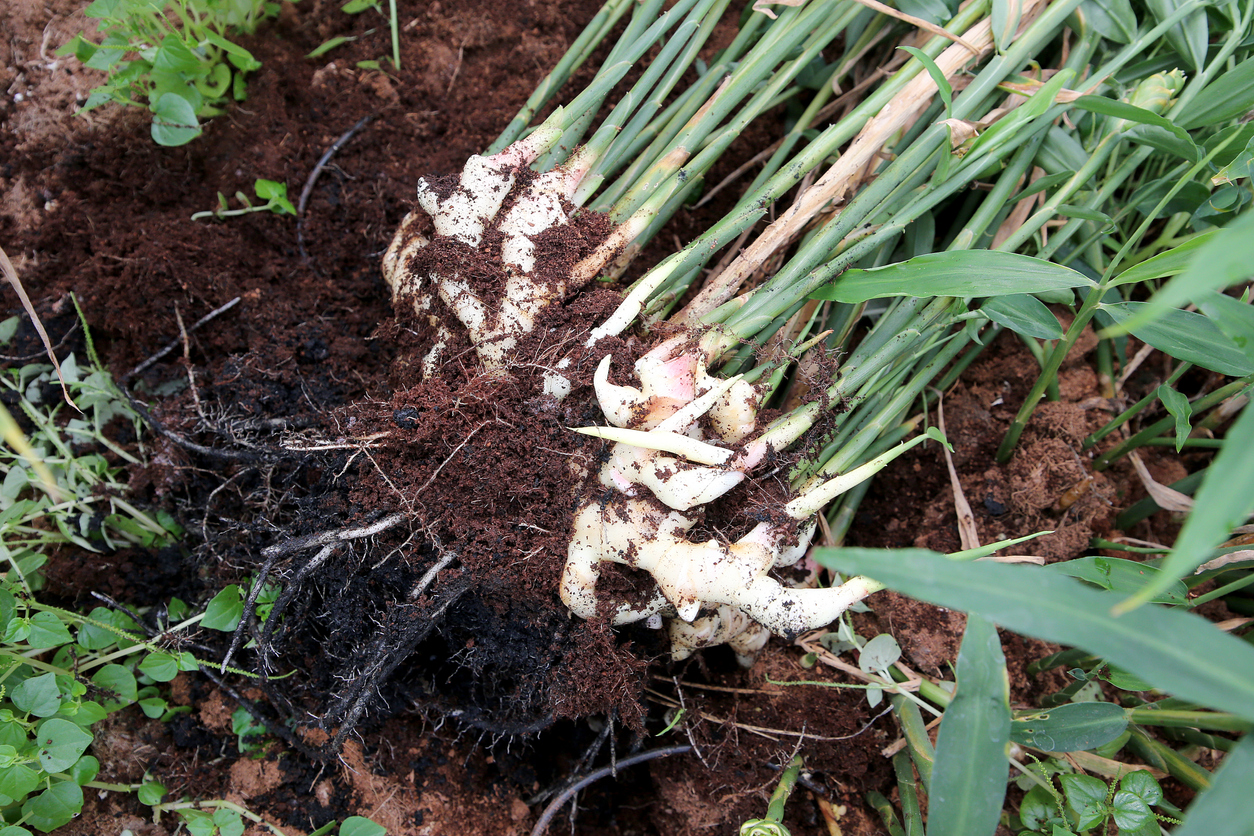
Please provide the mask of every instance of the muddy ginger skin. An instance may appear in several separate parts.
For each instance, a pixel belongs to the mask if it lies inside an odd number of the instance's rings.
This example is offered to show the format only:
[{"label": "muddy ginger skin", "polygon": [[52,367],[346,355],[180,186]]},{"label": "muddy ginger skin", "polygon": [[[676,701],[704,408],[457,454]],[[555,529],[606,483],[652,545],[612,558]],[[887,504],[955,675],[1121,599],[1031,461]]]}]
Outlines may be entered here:
[{"label": "muddy ginger skin", "polygon": [[[576,511],[559,589],[562,600],[576,617],[591,618],[598,614],[597,584],[603,563],[619,563],[649,572],[658,586],[649,601],[617,604],[611,615],[614,624],[665,620],[676,659],[704,646],[729,643],[743,664],[750,664],[771,633],[788,636],[827,625],[876,586],[859,577],[836,589],[793,589],[771,577],[772,570],[793,565],[806,554],[815,527],[810,518],[817,509],[788,507],[782,522],[762,522],[734,543],[689,540],[707,505],[721,499],[771,452],[795,440],[800,431],[759,432],[760,393],[743,378],[717,379],[707,371],[727,346],[709,334],[704,338],[681,335],[658,344],[634,362],[636,386],[611,383],[612,358],[601,358],[592,382],[598,403],[611,426],[572,428],[612,443],[607,461],[586,476],[599,482]],[[499,234],[506,290],[495,299],[479,294],[456,272],[413,268],[414,257],[432,242],[418,232],[421,217],[415,212],[405,218],[383,260],[383,273],[396,301],[411,303],[416,316],[432,327],[435,342],[422,359],[423,378],[435,376],[456,328],[465,328],[484,368],[506,372],[519,338],[533,330],[540,310],[573,294],[610,261],[623,227],[560,281],[537,281],[535,236],[568,222],[569,203],[587,169],[578,152],[566,166],[523,179],[520,172],[561,136],[544,127],[492,157],[471,157],[452,192],[442,196],[424,179],[418,183],[418,210],[429,216],[437,234],[479,248],[490,229]],[[559,402],[571,392],[568,357],[545,374],[544,393]],[[604,322],[593,334],[609,336]]]}]

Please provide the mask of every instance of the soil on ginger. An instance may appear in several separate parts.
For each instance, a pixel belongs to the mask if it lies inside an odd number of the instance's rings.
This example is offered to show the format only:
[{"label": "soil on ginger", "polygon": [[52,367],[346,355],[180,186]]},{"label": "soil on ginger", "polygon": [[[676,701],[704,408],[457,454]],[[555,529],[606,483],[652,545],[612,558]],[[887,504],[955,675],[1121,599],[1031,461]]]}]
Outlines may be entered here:
[{"label": "soil on ginger", "polygon": [[[240,753],[230,725],[235,699],[204,678],[184,674],[171,685],[171,701],[194,709],[164,725],[124,711],[96,730],[102,781],[138,781],[148,771],[178,796],[238,801],[291,834],[307,833],[333,818],[368,815],[396,834],[528,833],[540,809],[537,794],[579,771],[612,709],[618,756],[686,709],[679,726],[655,744],[690,741],[700,753],[637,766],[580,794],[578,833],[733,833],[741,820],[759,814],[800,733],[813,788],[795,794],[786,820],[795,835],[827,833],[824,814],[838,814],[845,835],[880,832],[862,796],[893,786],[883,750],[899,736],[893,721],[853,690],[780,686],[779,680],[843,681],[836,671],[800,668],[800,650],[774,641],[747,673],[722,649],[668,665],[655,633],[570,622],[552,603],[572,499],[566,460],[597,452],[563,427],[597,422],[599,414],[556,414],[503,390],[526,383],[471,375],[421,384],[400,359],[418,340],[393,313],[378,261],[413,199],[418,176],[451,175],[495,137],[599,7],[595,0],[400,2],[402,72],[357,69],[356,62],[391,54],[385,23],[371,12],[352,18],[324,0],[285,4],[280,18],[244,42],[264,66],[249,78],[249,99],[207,124],[204,136],[177,150],[152,145],[144,111],[108,108],[73,116],[99,76],[54,52],[76,32],[93,27],[73,0],[0,7],[0,121],[0,239],[57,342],[72,325],[68,293],[79,296],[103,360],[119,378],[207,313],[237,297],[241,300],[131,382],[163,424],[200,444],[234,451],[231,458],[197,455],[158,435],[147,440],[150,467],[131,476],[141,501],[174,510],[190,531],[182,549],[97,555],[61,551],[49,571],[53,593],[89,607],[91,590],[146,607],[175,595],[201,603],[223,584],[256,569],[259,551],[281,536],[373,521],[366,509],[414,492],[447,460],[442,492],[420,497],[445,528],[413,538],[391,530],[366,549],[336,555],[319,587],[292,605],[292,621],[314,626],[291,640],[282,662],[300,668],[286,711],[325,710],[393,600],[434,560],[433,534],[481,577],[476,591],[451,602],[441,628],[421,641],[346,744],[342,759],[321,763],[275,741],[258,757]],[[1062,401],[1043,406],[1010,466],[995,466],[992,454],[1034,374],[1035,362],[1015,341],[997,341],[944,402],[956,467],[984,540],[1055,530],[1024,548],[1053,560],[1075,556],[1143,491],[1126,464],[1094,477],[1079,441],[1110,414],[1082,345],[1062,375]],[[914,452],[878,477],[849,540],[861,545],[959,547],[945,462],[930,448]],[[857,621],[863,636],[891,629],[920,673],[946,677],[961,636],[961,618],[884,592]],[[223,222],[188,220],[261,177],[286,182],[294,203],[319,157],[343,132],[371,117],[322,170],[302,217],[303,257],[292,218],[256,214]],[[84,814],[60,833],[156,836],[173,830],[172,818],[154,825],[131,795],[89,794]],[[1057,673],[1031,679],[1024,667],[1051,650],[1041,643],[1006,637],[1014,702],[1027,706],[1064,684]],[[390,433],[379,449],[272,456],[282,431],[291,447],[363,435],[363,428]],[[729,189],[721,200],[679,217],[642,258],[704,229],[734,199]],[[553,314],[558,330],[603,317],[614,296],[603,290]],[[1160,448],[1146,462],[1158,481],[1169,483],[1198,464]],[[504,467],[521,456],[547,456],[546,483],[515,484]],[[709,179],[715,183],[760,147],[763,129],[751,128]],[[1160,513],[1129,534],[1169,542],[1175,523]],[[280,717],[284,702],[241,679],[236,686]],[[317,59],[302,57],[335,34],[361,37]],[[1126,389],[1135,398],[1161,377],[1151,361]],[[456,588],[460,575],[450,571],[430,590],[427,601]],[[497,511],[521,500],[542,511],[524,519]],[[223,636],[201,634],[194,640],[225,651]],[[465,491],[477,492],[476,508],[452,504]],[[356,565],[367,556],[385,561],[371,573]],[[533,346],[536,369],[553,346]],[[308,746],[327,742],[306,730]],[[275,569],[288,578],[299,562]]]}]

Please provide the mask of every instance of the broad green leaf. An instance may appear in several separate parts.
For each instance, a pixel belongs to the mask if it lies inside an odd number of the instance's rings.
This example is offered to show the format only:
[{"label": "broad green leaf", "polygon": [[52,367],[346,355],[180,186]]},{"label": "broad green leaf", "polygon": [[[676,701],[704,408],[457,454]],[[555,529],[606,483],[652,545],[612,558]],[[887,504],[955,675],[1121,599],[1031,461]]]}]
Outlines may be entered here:
[{"label": "broad green leaf", "polygon": [[1104,702],[1068,703],[1045,711],[1021,715],[1014,719],[1011,729],[1011,739],[1015,742],[1049,752],[1068,752],[1094,749],[1118,738],[1125,730],[1128,724],[1125,710],[1118,705]]},{"label": "broad green leaf", "polygon": [[1227,226],[1240,216],[1251,200],[1250,190],[1242,185],[1229,184],[1221,187],[1209,195],[1207,199],[1195,209],[1189,221],[1194,229],[1212,226]]},{"label": "broad green leaf", "polygon": [[1104,678],[1117,688],[1127,691],[1140,692],[1152,690],[1153,685],[1116,667],[1110,667]]},{"label": "broad green leaf", "polygon": [[218,836],[242,836],[245,826],[239,813],[233,810],[223,808],[213,811],[211,818],[214,824],[218,829]]},{"label": "broad green leaf", "polygon": [[1254,108],[1254,58],[1248,58],[1212,81],[1182,109],[1176,120],[1181,128],[1188,130],[1220,124],[1239,117]]},{"label": "broad green leaf", "polygon": [[145,715],[152,719],[160,718],[165,712],[168,706],[167,702],[162,698],[158,697],[151,697],[138,700],[138,704]]},{"label": "broad green leaf", "polygon": [[295,208],[288,199],[287,194],[286,183],[262,179],[258,179],[255,184],[255,191],[258,197],[272,204],[270,209],[279,214],[296,214]]},{"label": "broad green leaf", "polygon": [[[952,113],[952,106],[953,90],[945,74],[931,57],[918,48],[909,46],[899,46],[898,48],[907,52],[920,61],[936,85],[945,108],[945,118],[950,118]],[[1004,2],[1019,2],[1019,0],[1000,0]]]},{"label": "broad green leaf", "polygon": [[1100,34],[1106,39],[1123,44],[1129,43],[1136,37],[1137,27],[1136,16],[1128,0],[1084,0],[1078,10],[1084,19]]},{"label": "broad green leaf", "polygon": [[859,657],[859,667],[866,672],[873,672],[885,670],[901,658],[901,648],[891,634],[882,633],[870,639],[862,648]]},{"label": "broad green leaf", "polygon": [[1110,803],[1113,809],[1113,819],[1119,829],[1126,832],[1139,830],[1154,819],[1153,814],[1144,800],[1138,796],[1126,790],[1118,790]]},{"label": "broad green leaf", "polygon": [[80,786],[94,780],[100,771],[100,763],[95,757],[88,755],[83,755],[69,768],[68,773],[71,779]]},{"label": "broad green leaf", "polygon": [[161,93],[153,104],[153,123],[151,129],[151,134],[154,141],[163,146],[179,146],[191,141],[202,132],[196,116],[196,109],[181,95],[171,92]]},{"label": "broad green leaf", "polygon": [[1204,247],[1218,234],[1220,230],[1212,230],[1201,234],[1178,246],[1152,257],[1117,274],[1110,283],[1112,287],[1129,283],[1171,277],[1185,272],[1199,251]]},{"label": "broad green leaf", "polygon": [[[1195,504],[1169,555],[1161,563],[1162,574],[1153,580],[1128,602],[1128,606],[1136,606],[1150,600],[1178,579],[1184,577],[1210,558],[1210,551],[1226,538],[1231,530],[1242,523],[1254,508],[1254,410],[1247,406],[1226,433],[1224,445],[1209,467],[1195,498]],[[1136,673],[1136,669],[1112,659],[1116,663]]]},{"label": "broad green leaf", "polygon": [[1020,807],[1020,817],[1022,825],[1026,828],[1033,831],[1042,831],[1046,823],[1057,816],[1057,809],[1053,795],[1043,787],[1035,784],[1024,797]]},{"label": "broad green leaf", "polygon": [[65,624],[52,612],[42,611],[34,614],[30,619],[30,631],[27,641],[32,648],[50,648],[69,643],[72,638]]},{"label": "broad green leaf", "polygon": [[161,783],[149,781],[140,786],[137,792],[137,797],[141,804],[148,806],[153,806],[160,804],[166,792],[165,786]]},{"label": "broad green leaf", "polygon": [[193,836],[216,836],[217,828],[210,814],[199,810],[178,810],[179,815],[183,818],[189,834]]},{"label": "broad green leaf", "polygon": [[1142,799],[1147,805],[1156,806],[1162,802],[1163,796],[1161,787],[1152,774],[1144,770],[1139,770],[1126,774],[1120,781],[1120,789],[1130,792]]},{"label": "broad green leaf", "polygon": [[1012,42],[1015,33],[1019,25],[1022,14],[1022,0],[993,0],[991,12],[992,33],[998,52],[1004,53]]},{"label": "broad green leaf", "polygon": [[[1206,13],[1203,9],[1197,9],[1167,31],[1166,38],[1171,47],[1186,60],[1190,62],[1190,68],[1199,72],[1204,68],[1209,37]],[[1146,0],[1146,5],[1152,12],[1157,20],[1162,21],[1185,4],[1186,0]]]},{"label": "broad green leaf", "polygon": [[1106,802],[1107,786],[1102,780],[1088,775],[1069,774],[1060,776],[1059,782],[1062,786],[1068,808],[1076,815],[1076,825],[1078,830],[1087,830],[1101,823],[1105,817],[1107,807]]},{"label": "broad green leaf", "polygon": [[[1254,720],[1254,647],[1238,638],[1227,635],[1199,616],[1177,609],[1149,606],[1116,616],[1110,612],[1122,597],[1112,592],[1095,590],[1076,580],[1037,567],[979,562],[955,562],[936,552],[921,550],[825,549],[815,549],[814,558],[823,566],[854,574],[864,574],[903,594],[944,607],[974,612],[1006,628],[1033,637],[1086,650],[1182,698]],[[1254,502],[1254,489],[1245,493]],[[1204,656],[1195,650],[1205,646]]]},{"label": "broad green leaf", "polygon": [[1197,305],[1205,314],[1234,345],[1243,352],[1250,362],[1254,364],[1254,306],[1218,292],[1213,292],[1198,298]]},{"label": "broad green leaf", "polygon": [[10,826],[0,827],[0,836],[32,836],[30,831],[23,827],[14,825]]},{"label": "broad green leaf", "polygon": [[946,709],[937,737],[936,756],[929,793],[928,833],[937,836],[948,834],[991,835],[996,830],[1004,799],[1009,768],[1006,749],[1010,739],[1011,718],[1008,683],[1004,657],[995,625],[979,616],[969,616],[957,662],[957,689],[953,700]]},{"label": "broad green leaf", "polygon": [[14,799],[23,798],[37,787],[41,781],[41,776],[37,771],[24,764],[17,763],[0,769],[0,793]]},{"label": "broad green leaf", "polygon": [[[1068,575],[1107,590],[1126,595],[1134,594],[1142,589],[1149,580],[1161,574],[1161,570],[1149,565],[1126,559],[1100,556],[1090,556],[1050,564],[1045,568],[1049,571]],[[1154,603],[1181,605],[1187,602],[1187,589],[1182,582],[1176,582],[1154,598]]]},{"label": "broad green leaf", "polygon": [[92,736],[70,721],[58,718],[54,718],[39,724],[36,739],[39,761],[47,773],[56,773],[66,770],[76,762],[93,740]]},{"label": "broad green leaf", "polygon": [[1189,162],[1196,162],[1203,156],[1200,148],[1186,135],[1182,138],[1177,132],[1154,125],[1138,124],[1124,131],[1124,138],[1170,154]]},{"label": "broad green leaf", "polygon": [[[119,637],[109,630],[91,623],[83,623],[77,631],[76,642],[86,650],[99,650],[110,647],[117,642]],[[95,622],[116,626],[116,619],[113,611],[104,607],[96,607],[89,613],[89,617]]]},{"label": "broad green leaf", "polygon": [[225,95],[231,83],[232,75],[230,68],[224,62],[213,66],[197,83],[197,87],[209,101],[214,101]]},{"label": "broad green leaf", "polygon": [[177,658],[170,654],[163,652],[152,652],[146,656],[139,666],[139,670],[153,680],[159,682],[167,682],[173,680],[179,672],[179,663]]},{"label": "broad green leaf", "polygon": [[9,697],[17,709],[37,717],[49,717],[57,713],[61,704],[60,691],[55,674],[49,672],[26,679],[11,689]]},{"label": "broad green leaf", "polygon": [[980,311],[991,320],[1000,324],[1017,333],[1041,339],[1053,340],[1062,338],[1063,332],[1059,321],[1049,309],[1036,297],[1026,294],[1016,294],[991,298],[980,306]]},{"label": "broad green leaf", "polygon": [[1091,280],[1077,271],[1042,260],[1018,254],[987,250],[967,250],[924,255],[884,267],[861,270],[849,270],[812,294],[811,298],[850,303],[856,303],[878,298],[897,296],[933,297],[937,296],[986,297],[1038,292],[1094,284]]},{"label": "broad green leaf", "polygon": [[1127,302],[1128,303],[1100,304],[1099,311],[1107,315],[1116,325],[1110,332],[1117,334],[1130,331],[1137,338],[1178,359],[1187,360],[1210,370],[1237,377],[1254,373],[1254,363],[1222,333],[1215,323],[1202,314],[1170,308],[1155,314],[1152,320],[1145,313],[1151,303]]},{"label": "broad green leaf", "polygon": [[236,585],[229,585],[221,590],[206,606],[205,615],[201,622],[202,627],[210,629],[227,632],[235,631],[243,615],[243,601],[241,597],[240,588]]},{"label": "broad green leaf", "polygon": [[82,789],[72,781],[63,780],[52,784],[50,788],[26,802],[21,809],[28,823],[45,834],[66,824],[82,810],[83,798]]},{"label": "broad green leaf", "polygon": [[93,700],[87,700],[81,701],[75,700],[63,703],[56,716],[69,720],[81,727],[87,729],[107,716],[108,712],[97,702]]},{"label": "broad green leaf", "polygon": [[152,61],[154,71],[164,71],[187,74],[197,74],[208,67],[203,67],[200,59],[188,47],[181,38],[173,34],[167,34],[162,40]]},{"label": "broad green leaf", "polygon": [[343,12],[351,15],[360,13],[370,8],[378,8],[378,0],[350,0],[341,7]]},{"label": "broad green leaf", "polygon": [[340,828],[339,836],[386,836],[388,829],[363,816],[350,816],[344,820]]},{"label": "broad green leaf", "polygon": [[105,699],[104,705],[111,711],[136,701],[137,697],[137,684],[131,671],[126,667],[115,664],[108,664],[101,668],[91,679],[94,684],[108,692],[112,699]]},{"label": "broad green leaf", "polygon": [[220,48],[227,54],[229,62],[242,72],[250,72],[260,68],[261,64],[248,50],[209,30],[204,36],[208,42]]},{"label": "broad green leaf", "polygon": [[1192,406],[1186,396],[1166,385],[1160,385],[1157,391],[1157,396],[1170,415],[1175,418],[1176,451],[1180,453],[1192,429],[1190,419],[1192,412]]}]

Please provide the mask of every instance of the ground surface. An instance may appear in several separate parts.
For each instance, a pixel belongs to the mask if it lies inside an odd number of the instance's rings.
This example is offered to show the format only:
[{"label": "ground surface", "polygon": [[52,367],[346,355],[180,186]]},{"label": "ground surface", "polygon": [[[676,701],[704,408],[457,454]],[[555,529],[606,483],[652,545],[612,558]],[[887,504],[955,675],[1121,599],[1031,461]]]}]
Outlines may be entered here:
[{"label": "ground surface", "polygon": [[[452,173],[496,136],[597,8],[596,2],[401,2],[402,72],[387,74],[355,66],[390,52],[384,21],[372,12],[351,19],[330,2],[303,0],[245,44],[264,64],[249,80],[249,100],[210,123],[203,137],[178,150],[153,146],[143,112],[103,108],[85,118],[72,115],[97,78],[54,50],[88,24],[72,0],[4,5],[0,18],[0,240],[57,341],[74,325],[66,294],[77,293],[103,358],[118,378],[180,334],[180,328],[238,297],[240,301],[130,383],[166,425],[204,444],[246,451],[244,457],[199,456],[159,437],[149,443],[152,468],[132,475],[141,500],[175,509],[190,531],[185,552],[62,555],[52,571],[55,589],[70,599],[96,589],[143,607],[175,596],[203,602],[223,580],[241,578],[283,524],[363,521],[362,494],[326,493],[331,468],[365,466],[340,457],[264,459],[283,431],[327,439],[354,415],[402,422],[418,397],[397,360],[390,297],[379,276],[379,260],[422,175]],[[166,728],[126,713],[98,737],[103,780],[136,780],[148,769],[176,794],[239,800],[291,834],[309,832],[334,816],[369,815],[397,834],[502,834],[530,832],[543,790],[587,767],[578,761],[597,739],[605,718],[577,719],[588,707],[615,705],[620,722],[657,735],[682,704],[685,722],[645,747],[690,741],[701,753],[656,761],[595,785],[579,799],[578,833],[728,833],[763,809],[777,772],[799,740],[813,784],[789,806],[793,834],[829,833],[824,815],[839,815],[843,834],[879,832],[862,795],[893,786],[884,750],[899,737],[893,717],[871,709],[857,690],[779,686],[771,680],[847,680],[830,668],[802,669],[800,649],[773,642],[755,668],[744,673],[718,651],[679,665],[651,663],[647,641],[582,626],[561,628],[565,643],[584,642],[583,668],[564,673],[565,710],[540,734],[508,735],[509,723],[542,726],[554,718],[541,711],[467,724],[493,705],[490,682],[514,695],[527,691],[516,682],[572,657],[525,642],[512,669],[459,680],[453,670],[399,671],[384,712],[375,705],[337,760],[323,765],[275,743],[259,758],[239,754],[230,726],[233,700],[205,679],[186,675],[174,683],[173,700],[195,709]],[[1080,443],[1111,411],[1082,344],[1060,377],[1061,399],[1042,408],[1009,466],[995,466],[992,453],[1034,376],[1034,361],[1014,340],[1000,340],[974,365],[943,401],[957,470],[984,541],[1052,529],[1027,550],[1051,560],[1079,555],[1093,536],[1111,537],[1114,514],[1144,494],[1128,467],[1092,476]],[[959,548],[953,497],[943,459],[931,448],[904,458],[877,479],[848,540],[862,545]],[[889,629],[903,645],[907,663],[923,675],[945,678],[961,637],[961,617],[884,593],[856,623],[864,636]],[[259,178],[284,181],[294,202],[319,158],[344,131],[370,118],[338,152],[312,188],[299,228],[293,218],[254,214],[225,222],[188,220]],[[475,642],[504,644],[501,608],[463,603],[455,624],[419,651],[474,655]],[[67,832],[161,834],[131,797],[95,797]],[[1006,636],[1013,702],[1026,706],[1064,684],[1057,676],[1029,677],[1025,666],[1051,651],[1046,645]],[[657,247],[688,239],[720,211],[717,203],[679,218]],[[1146,462],[1158,481],[1172,483],[1195,463],[1165,453]],[[1130,534],[1169,543],[1174,523],[1162,512]],[[1135,399],[1162,374],[1152,357],[1125,389]],[[316,60],[302,57],[328,38],[340,34],[363,37]],[[309,671],[304,696],[335,687],[331,668]],[[499,570],[499,596],[529,601],[506,567]],[[331,646],[351,624],[337,622],[307,641]],[[623,756],[635,733],[616,723],[613,738]],[[745,159],[756,150],[751,132],[731,154]],[[550,597],[554,580],[521,579]],[[414,562],[432,556],[414,545]]]}]

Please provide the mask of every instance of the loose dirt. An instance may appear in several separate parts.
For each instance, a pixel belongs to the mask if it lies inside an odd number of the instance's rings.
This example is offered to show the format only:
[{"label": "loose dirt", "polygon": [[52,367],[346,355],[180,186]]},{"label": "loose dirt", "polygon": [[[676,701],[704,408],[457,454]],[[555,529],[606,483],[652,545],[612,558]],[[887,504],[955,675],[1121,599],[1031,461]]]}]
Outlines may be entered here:
[{"label": "loose dirt", "polygon": [[[830,667],[801,668],[801,650],[773,641],[751,671],[741,671],[725,649],[669,665],[654,634],[569,621],[551,605],[572,501],[567,459],[597,456],[594,446],[562,429],[597,418],[551,411],[506,391],[527,381],[467,375],[424,382],[403,360],[419,339],[395,314],[378,263],[422,176],[450,175],[491,142],[599,7],[595,0],[400,2],[402,72],[361,69],[357,63],[391,54],[385,22],[372,11],[352,18],[324,0],[285,4],[279,18],[243,43],[264,65],[248,79],[249,99],[208,124],[204,136],[177,150],[152,145],[144,112],[109,108],[73,115],[99,77],[54,51],[89,23],[72,0],[0,8],[0,121],[0,239],[57,341],[73,324],[67,293],[77,294],[105,363],[120,378],[173,339],[177,350],[134,377],[131,386],[172,434],[231,454],[204,455],[161,435],[148,439],[149,468],[131,474],[141,502],[174,510],[190,532],[181,548],[103,555],[59,554],[49,570],[55,593],[81,602],[94,589],[139,606],[158,605],[174,594],[197,603],[258,567],[261,549],[288,535],[378,520],[370,509],[418,501],[447,524],[420,537],[392,530],[335,556],[309,595],[292,602],[284,661],[298,669],[299,688],[247,691],[275,720],[309,711],[352,711],[340,688],[375,638],[410,660],[383,679],[338,760],[320,762],[276,740],[243,754],[229,726],[235,700],[202,677],[181,676],[170,698],[196,710],[162,726],[131,711],[111,719],[96,733],[102,780],[135,781],[149,771],[180,797],[236,800],[293,835],[351,815],[371,816],[397,834],[528,833],[549,791],[567,778],[644,746],[681,714],[661,742],[689,742],[697,753],[651,762],[594,785],[578,797],[577,833],[733,833],[741,820],[761,814],[782,764],[799,744],[810,777],[787,813],[793,834],[828,833],[832,816],[846,835],[880,832],[863,794],[893,786],[884,750],[900,736],[894,721],[856,690],[778,684],[797,681],[851,682]],[[1080,442],[1117,409],[1093,371],[1090,344],[1079,345],[1060,378],[1061,400],[1042,406],[1010,465],[996,466],[992,455],[1037,370],[1021,344],[1003,336],[943,399],[955,466],[983,541],[1053,531],[1018,548],[1053,561],[1076,556],[1144,491],[1126,463],[1096,475]],[[943,458],[930,447],[914,451],[877,478],[848,539],[854,545],[959,549],[953,496]],[[920,674],[948,679],[961,636],[962,616],[882,592],[856,621],[863,636],[891,630]],[[224,222],[189,219],[261,178],[283,181],[295,200],[322,153],[365,118],[316,179],[298,226],[292,218],[256,214]],[[153,825],[131,795],[100,794],[62,834],[168,834],[174,820]],[[1046,644],[1006,636],[1013,702],[1025,706],[1065,685],[1060,673],[1029,677],[1025,666],[1052,651]],[[699,210],[683,212],[638,261],[646,265],[720,216],[731,193]],[[412,609],[394,606],[443,548],[461,549],[463,571],[445,574]],[[554,478],[543,484],[511,482],[498,463],[545,455]],[[576,324],[605,313],[616,297],[605,289],[551,315]],[[1168,483],[1199,464],[1159,447],[1146,465]],[[763,127],[743,135],[709,181],[716,182],[760,147]],[[1169,543],[1177,523],[1164,511],[1126,534]],[[1163,376],[1152,359],[1124,387],[1130,399],[1151,390]],[[439,467],[455,479],[441,495],[418,491]],[[237,305],[181,339],[182,328],[238,297]],[[303,56],[338,34],[358,37],[315,60]],[[446,607],[440,631],[414,626],[434,606]],[[294,741],[316,749],[328,739],[306,729]],[[1180,381],[1186,391],[1213,384],[1197,373]],[[538,513],[521,521],[508,510],[523,501]],[[455,508],[448,499],[471,492],[477,506]],[[289,579],[309,554],[275,568]],[[346,441],[386,432],[374,448]],[[450,415],[451,379],[462,401]],[[365,555],[383,560],[363,573]]]}]

